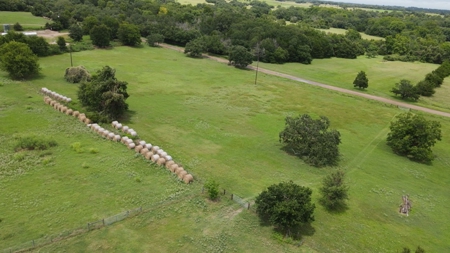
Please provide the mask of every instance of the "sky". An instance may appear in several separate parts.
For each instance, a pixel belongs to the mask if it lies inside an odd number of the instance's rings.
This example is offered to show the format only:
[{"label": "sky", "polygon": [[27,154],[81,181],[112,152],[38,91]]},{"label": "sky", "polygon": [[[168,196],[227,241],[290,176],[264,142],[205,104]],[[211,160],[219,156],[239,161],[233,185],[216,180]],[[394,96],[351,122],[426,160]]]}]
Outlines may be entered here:
[{"label": "sky", "polygon": [[330,0],[328,1],[338,2],[357,3],[364,4],[385,5],[396,6],[413,7],[417,7],[435,9],[441,9],[450,10],[450,0]]}]

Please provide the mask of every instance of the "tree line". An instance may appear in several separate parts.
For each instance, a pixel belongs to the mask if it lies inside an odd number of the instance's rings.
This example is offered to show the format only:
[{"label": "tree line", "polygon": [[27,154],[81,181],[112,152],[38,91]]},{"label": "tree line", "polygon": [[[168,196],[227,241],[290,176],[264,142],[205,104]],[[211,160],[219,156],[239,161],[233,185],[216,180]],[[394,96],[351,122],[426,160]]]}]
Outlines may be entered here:
[{"label": "tree line", "polygon": [[[193,50],[221,55],[228,55],[231,48],[238,46],[244,47],[253,54],[254,59],[258,58],[264,62],[273,63],[296,62],[308,64],[314,59],[336,57],[353,59],[360,55],[366,54],[370,57],[377,55],[385,55],[385,60],[418,61],[437,63],[441,63],[450,57],[450,14],[440,15],[428,15],[424,13],[408,11],[378,12],[359,9],[331,8],[313,6],[309,8],[292,7],[286,8],[282,7],[276,8],[260,1],[244,2],[219,0],[206,0],[210,4],[182,5],[172,0],[162,1],[158,0],[150,1],[139,0],[126,2],[97,0],[64,2],[45,0],[27,0],[26,4],[34,15],[48,17],[53,20],[45,25],[53,30],[70,29],[71,34],[93,35],[106,40],[97,46],[107,47],[111,40],[120,39],[120,28],[126,31],[126,37],[132,29],[129,45],[137,45],[137,36],[160,38],[166,43],[184,46],[190,42],[196,46]],[[348,29],[346,34],[327,34],[316,29],[330,27]],[[360,32],[385,38],[385,40],[366,40],[361,38]],[[122,40],[126,39],[122,31]]]}]

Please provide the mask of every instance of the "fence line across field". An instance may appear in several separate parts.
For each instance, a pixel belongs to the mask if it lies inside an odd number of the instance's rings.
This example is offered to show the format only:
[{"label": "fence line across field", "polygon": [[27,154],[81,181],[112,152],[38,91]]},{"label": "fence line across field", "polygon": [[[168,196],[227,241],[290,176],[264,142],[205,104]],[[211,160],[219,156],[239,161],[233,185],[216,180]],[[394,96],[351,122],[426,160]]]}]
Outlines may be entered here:
[{"label": "fence line across field", "polygon": [[[57,234],[49,235],[17,245],[10,247],[6,249],[0,250],[0,253],[5,253],[22,252],[29,251],[35,248],[41,247],[59,241],[85,233],[86,233],[92,230],[99,229],[111,225],[115,223],[126,219],[132,217],[136,216],[144,212],[150,211],[156,207],[167,202],[175,202],[180,200],[171,200],[169,201],[161,201],[145,208],[141,207],[129,210],[98,220],[91,222],[86,223],[86,225],[69,230],[64,231]],[[229,193],[225,190],[221,191],[221,195],[226,196],[244,208],[250,210],[251,206],[250,202],[235,194]],[[202,188],[202,193],[204,193],[204,188]]]}]

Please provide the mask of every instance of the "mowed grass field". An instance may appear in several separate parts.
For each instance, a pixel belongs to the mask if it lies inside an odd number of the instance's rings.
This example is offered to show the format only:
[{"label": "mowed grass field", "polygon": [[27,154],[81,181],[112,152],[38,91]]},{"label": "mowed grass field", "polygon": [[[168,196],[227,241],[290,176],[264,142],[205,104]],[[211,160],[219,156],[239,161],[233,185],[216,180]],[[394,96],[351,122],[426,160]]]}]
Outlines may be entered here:
[{"label": "mowed grass field", "polygon": [[[327,29],[316,29],[322,31],[326,33],[342,34],[346,34],[347,30],[346,29],[336,28],[331,28]],[[360,32],[362,39],[373,40],[384,40],[384,38],[376,36],[369,35],[364,33]]]},{"label": "mowed grass field", "polygon": [[[21,24],[24,29],[35,29],[39,28],[44,27],[45,23],[50,21],[46,19],[45,18],[33,16],[30,12],[15,12],[1,11],[0,14],[0,24],[8,24],[12,25],[18,22]],[[3,26],[1,26],[0,30],[3,30]]]},{"label": "mowed grass field", "polygon": [[[254,85],[254,72],[236,69],[207,59],[191,59],[178,52],[160,48],[137,48],[119,47],[111,50],[87,51],[73,54],[74,64],[83,66],[92,71],[108,64],[117,69],[117,79],[129,81],[130,120],[126,123],[137,131],[142,139],[160,146],[171,154],[196,176],[198,185],[188,186],[181,185],[163,170],[149,168],[147,163],[120,145],[101,140],[83,127],[76,127],[78,135],[72,134],[70,128],[60,131],[61,121],[51,120],[51,133],[62,143],[53,151],[56,163],[52,168],[63,175],[72,171],[91,171],[76,166],[91,157],[106,155],[100,163],[114,159],[121,159],[122,164],[133,160],[144,165],[122,165],[116,174],[111,174],[115,169],[108,170],[105,180],[92,181],[88,193],[108,194],[101,189],[114,179],[124,182],[125,191],[117,185],[110,185],[109,203],[99,208],[94,200],[84,204],[71,199],[78,181],[68,175],[64,181],[71,191],[55,183],[53,199],[27,211],[25,206],[22,216],[39,217],[43,215],[42,210],[57,210],[53,204],[70,201],[83,210],[84,217],[74,215],[72,222],[66,222],[66,213],[55,212],[51,220],[63,219],[53,229],[72,228],[77,222],[115,213],[110,209],[132,208],[141,203],[154,203],[153,191],[159,200],[168,195],[166,188],[181,190],[182,201],[177,205],[161,208],[113,226],[43,248],[43,252],[92,250],[108,252],[141,251],[153,252],[174,251],[197,252],[201,251],[274,252],[395,252],[405,246],[414,247],[419,245],[431,252],[445,252],[450,250],[450,221],[446,211],[450,208],[450,176],[447,172],[450,165],[450,119],[424,115],[429,119],[440,120],[444,139],[433,148],[437,157],[432,165],[422,165],[394,155],[385,143],[389,122],[403,110],[386,105],[263,74],[259,74],[258,85]],[[313,189],[313,201],[317,203],[322,177],[336,168],[312,168],[297,158],[286,154],[278,140],[278,133],[283,129],[285,116],[296,116],[304,113],[327,116],[342,135],[340,167],[346,171],[350,189],[349,209],[341,213],[329,213],[317,204],[313,227],[303,230],[301,247],[280,243],[269,227],[262,227],[254,214],[225,199],[218,203],[207,202],[203,196],[190,197],[206,180],[216,179],[224,189],[251,201],[265,188],[274,183],[290,180]],[[74,98],[78,86],[64,82],[63,74],[70,61],[68,54],[41,58],[42,77],[28,82],[6,84],[0,87],[2,96],[9,98],[0,115],[9,127],[2,126],[2,138],[10,144],[13,134],[25,134],[54,112],[69,123],[79,123],[57,113],[43,103],[36,91],[43,86]],[[19,175],[3,177],[0,182],[2,186],[1,197],[11,202],[24,203],[18,196],[30,196],[47,190],[35,190],[43,184],[31,183],[53,174],[42,168],[38,176],[31,170]],[[1,232],[1,238],[11,243],[20,241],[6,235],[19,233],[24,222],[14,216],[17,211],[9,205],[1,205],[0,213],[7,217],[0,225],[11,223],[9,233]],[[99,145],[100,153],[95,154],[73,154],[68,145],[80,138],[87,147]],[[414,205],[409,218],[398,214],[398,207],[404,194],[409,194]],[[28,226],[36,231],[52,223],[47,219],[37,220]],[[41,108],[42,113],[27,114],[27,101],[35,100],[32,107]],[[141,184],[134,181],[135,174],[128,175],[131,166],[143,179]],[[2,153],[14,156],[13,151],[5,145]],[[11,125],[25,125],[19,130],[12,130]],[[28,182],[28,187],[18,187],[23,182]],[[138,198],[137,202],[128,201],[131,197]]]},{"label": "mowed grass field", "polygon": [[[391,90],[400,80],[405,79],[410,80],[413,85],[424,79],[427,74],[439,67],[439,65],[426,63],[414,62],[397,62],[384,61],[381,55],[370,59],[364,56],[361,56],[356,59],[343,59],[339,58],[323,59],[314,59],[312,64],[308,65],[293,63],[288,63],[281,65],[273,64],[259,63],[260,67],[284,73],[343,88],[356,90],[365,93],[402,101],[399,97],[395,97]],[[411,103],[422,106],[449,112],[450,110],[450,102],[447,98],[450,93],[450,80],[446,79],[441,87],[436,89],[436,93],[431,97],[425,97],[421,96],[419,100]],[[369,88],[362,90],[353,87],[353,82],[359,71],[365,71],[369,81]],[[256,61],[252,64],[256,67]]]}]

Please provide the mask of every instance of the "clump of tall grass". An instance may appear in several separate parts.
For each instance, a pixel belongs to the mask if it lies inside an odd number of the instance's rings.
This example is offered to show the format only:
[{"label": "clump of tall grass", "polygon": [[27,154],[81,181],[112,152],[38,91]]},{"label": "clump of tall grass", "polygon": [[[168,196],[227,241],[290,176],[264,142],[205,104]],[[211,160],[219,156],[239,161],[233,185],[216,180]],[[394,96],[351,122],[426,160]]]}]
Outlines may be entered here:
[{"label": "clump of tall grass", "polygon": [[33,136],[27,136],[23,137],[19,137],[17,142],[15,146],[15,151],[24,150],[45,150],[51,147],[57,146],[57,142],[53,140],[44,138],[45,137]]}]

